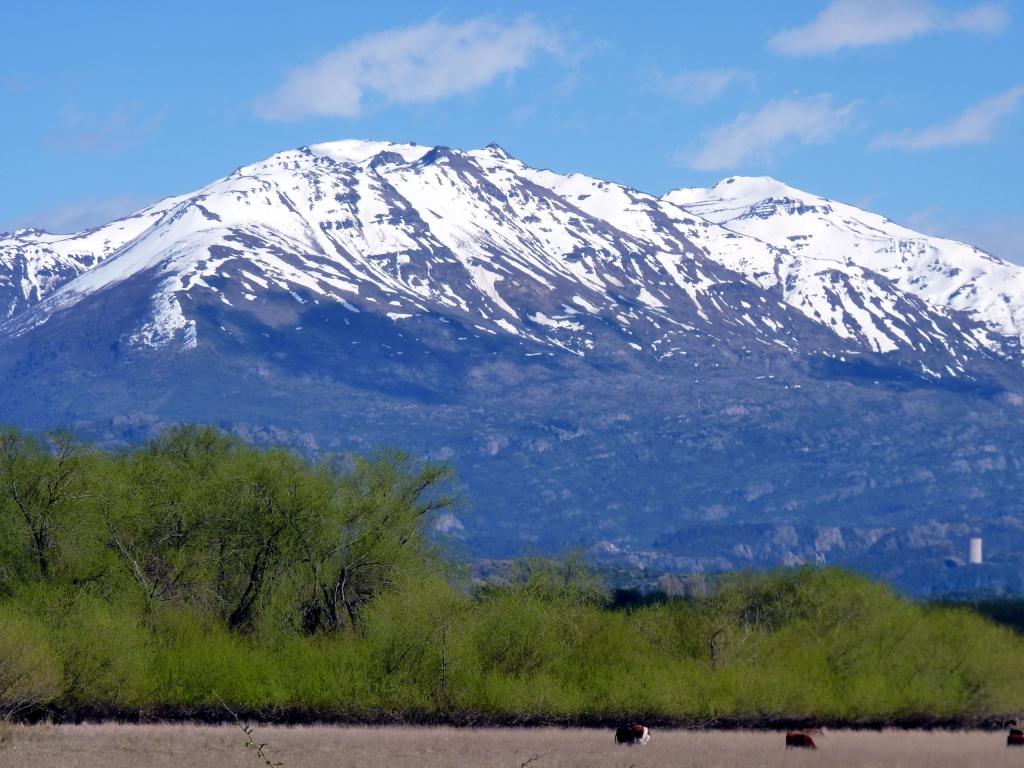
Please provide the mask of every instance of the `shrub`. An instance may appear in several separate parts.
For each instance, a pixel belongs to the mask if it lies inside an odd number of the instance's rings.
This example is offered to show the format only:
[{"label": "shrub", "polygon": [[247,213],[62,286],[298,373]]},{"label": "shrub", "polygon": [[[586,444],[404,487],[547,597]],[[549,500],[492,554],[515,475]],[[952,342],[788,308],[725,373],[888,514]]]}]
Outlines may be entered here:
[{"label": "shrub", "polygon": [[154,636],[139,614],[137,604],[129,600],[111,602],[86,590],[69,587],[36,586],[23,591],[15,598],[23,613],[31,612],[40,619],[50,646],[62,661],[65,675],[65,686],[60,699],[64,703],[86,703],[99,706],[134,706],[143,704],[153,699],[152,656]]},{"label": "shrub", "polygon": [[58,657],[48,642],[45,629],[38,620],[22,615],[11,606],[0,606],[0,720],[5,720],[24,711],[49,703],[60,695],[64,686],[63,671]]}]

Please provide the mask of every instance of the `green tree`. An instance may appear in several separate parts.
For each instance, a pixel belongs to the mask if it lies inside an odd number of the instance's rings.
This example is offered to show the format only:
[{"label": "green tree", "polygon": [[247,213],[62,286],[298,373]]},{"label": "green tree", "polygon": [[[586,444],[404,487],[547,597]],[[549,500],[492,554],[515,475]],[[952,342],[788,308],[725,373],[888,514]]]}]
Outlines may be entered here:
[{"label": "green tree", "polygon": [[399,577],[437,562],[436,553],[424,534],[431,514],[451,507],[455,500],[449,491],[453,473],[447,465],[427,464],[417,467],[407,455],[399,452],[382,452],[372,459],[358,458],[352,471],[338,480],[333,503],[321,508],[322,513],[301,541],[308,574],[306,598],[302,608],[302,625],[306,631],[353,629],[357,626],[360,612],[373,597],[392,586]]},{"label": "green tree", "polygon": [[8,590],[13,582],[27,580],[49,581],[58,578],[87,578],[88,574],[79,568],[93,551],[95,531],[85,518],[88,510],[86,478],[87,452],[68,433],[56,432],[41,440],[12,428],[5,428],[0,433],[0,533],[3,539],[3,561],[0,567],[0,583],[6,583]]},{"label": "green tree", "polygon": [[187,426],[168,430],[141,450],[126,453],[109,462],[95,482],[109,546],[118,556],[122,571],[140,587],[146,598],[153,601],[192,602],[211,608],[216,602],[213,574],[219,566],[218,559],[222,552],[217,531],[218,505],[227,494],[218,487],[226,467],[246,449],[240,443],[211,428]]}]

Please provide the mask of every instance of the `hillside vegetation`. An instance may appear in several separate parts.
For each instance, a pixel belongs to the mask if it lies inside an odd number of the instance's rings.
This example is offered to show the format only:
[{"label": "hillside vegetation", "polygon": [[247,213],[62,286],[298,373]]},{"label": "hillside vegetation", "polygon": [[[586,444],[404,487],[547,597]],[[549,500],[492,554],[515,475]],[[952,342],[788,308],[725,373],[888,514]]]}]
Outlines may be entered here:
[{"label": "hillside vegetation", "polygon": [[93,450],[59,434],[43,440],[9,429],[0,436],[0,715],[29,715],[45,707],[60,714],[176,712],[184,715],[227,705],[253,714],[293,710],[329,719],[397,717],[462,721],[596,720],[643,716],[662,720],[777,717],[851,721],[909,718],[982,717],[1024,710],[1024,639],[965,608],[918,605],[867,579],[836,569],[810,568],[728,576],[691,596],[622,608],[598,578],[577,560],[520,562],[506,583],[475,586],[430,543],[434,517],[453,503],[450,469],[392,453],[313,465],[284,450],[259,450],[208,428],[173,428],[145,446],[117,453]]}]

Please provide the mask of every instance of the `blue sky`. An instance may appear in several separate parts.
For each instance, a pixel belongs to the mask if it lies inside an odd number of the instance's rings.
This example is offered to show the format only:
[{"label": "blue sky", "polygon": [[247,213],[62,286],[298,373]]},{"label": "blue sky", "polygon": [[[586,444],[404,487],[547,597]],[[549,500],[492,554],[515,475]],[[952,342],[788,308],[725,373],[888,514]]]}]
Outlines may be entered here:
[{"label": "blue sky", "polygon": [[874,0],[668,3],[555,2],[499,4],[483,16],[480,3],[217,2],[133,3],[4,2],[0,12],[5,38],[0,51],[0,146],[4,183],[0,187],[0,228],[39,225],[59,232],[105,221],[166,195],[189,191],[246,164],[287,148],[338,138],[378,138],[471,148],[495,141],[530,165],[602,176],[659,194],[678,186],[709,185],[730,174],[774,176],[800,188],[867,207],[929,232],[968,239],[1006,258],[1024,263],[1024,23],[1024,1]]}]

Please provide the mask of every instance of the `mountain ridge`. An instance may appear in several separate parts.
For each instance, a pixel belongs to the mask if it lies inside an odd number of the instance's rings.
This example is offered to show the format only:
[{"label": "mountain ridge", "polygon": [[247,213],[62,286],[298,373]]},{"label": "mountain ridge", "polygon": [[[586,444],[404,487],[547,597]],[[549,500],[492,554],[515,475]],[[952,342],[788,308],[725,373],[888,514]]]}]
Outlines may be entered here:
[{"label": "mountain ridge", "polygon": [[[408,252],[446,248],[459,260],[459,246],[467,246],[471,252],[461,265],[471,273],[469,282],[499,316],[503,310],[508,322],[522,321],[493,286],[518,270],[547,289],[543,274],[559,271],[588,289],[606,293],[617,288],[605,279],[600,264],[588,271],[570,269],[574,246],[625,251],[627,256],[646,251],[648,276],[634,282],[637,290],[632,297],[647,310],[658,309],[665,299],[664,291],[650,286],[667,282],[697,300],[697,314],[704,316],[709,308],[697,298],[712,283],[736,282],[735,275],[719,275],[725,269],[761,287],[783,287],[783,302],[845,339],[863,343],[872,351],[887,352],[920,342],[935,343],[939,338],[923,329],[925,322],[916,323],[920,338],[911,339],[906,329],[892,319],[899,304],[905,311],[965,311],[983,327],[961,335],[960,343],[973,350],[982,345],[994,351],[1000,344],[991,334],[1019,336],[1024,325],[1024,301],[1007,311],[1006,291],[969,302],[967,294],[978,296],[977,279],[959,286],[947,276],[957,268],[942,264],[950,287],[943,291],[921,291],[920,276],[901,276],[890,285],[878,279],[890,277],[874,263],[867,268],[848,258],[822,269],[820,253],[809,259],[794,257],[793,252],[807,247],[760,236],[763,232],[744,233],[735,220],[722,216],[722,207],[710,211],[712,193],[738,180],[733,176],[700,194],[700,190],[677,189],[659,198],[624,186],[578,174],[563,175],[527,167],[496,145],[466,152],[446,148],[346,140],[284,152],[245,167],[191,194],[169,198],[111,225],[68,236],[35,235],[35,242],[26,229],[0,240],[0,259],[9,273],[8,284],[16,280],[18,256],[27,265],[57,250],[57,244],[80,244],[79,266],[73,265],[75,254],[56,253],[62,260],[48,281],[22,278],[22,285],[8,287],[8,296],[20,289],[21,297],[7,298],[7,319],[20,314],[54,293],[64,294],[49,303],[61,306],[97,288],[96,279],[105,275],[114,284],[120,278],[110,266],[92,271],[109,257],[122,266],[121,277],[173,258],[173,252],[148,243],[153,239],[150,227],[173,245],[183,243],[191,254],[219,245],[229,249],[233,238],[206,243],[201,233],[214,229],[261,228],[243,214],[238,221],[223,221],[221,214],[203,202],[213,195],[222,203],[232,195],[257,195],[259,183],[277,192],[281,206],[297,214],[288,231],[276,231],[284,247],[334,256],[336,262],[363,251],[378,259],[389,253],[394,259],[409,262]],[[404,176],[429,174],[432,166],[445,166],[450,172],[438,175],[437,184],[450,183],[461,174],[488,191],[490,204],[509,208],[516,196],[536,195],[540,208],[562,203],[560,228],[540,225],[536,229],[559,235],[560,242],[520,229],[503,243],[485,244],[515,250],[529,258],[538,247],[553,252],[562,261],[537,259],[527,266],[521,261],[492,272],[488,267],[490,254],[477,230],[462,238],[470,228],[465,221],[446,230],[442,216],[425,225],[421,216],[388,229],[372,217],[395,214],[387,210],[388,193],[400,194],[390,181],[398,181],[406,195],[416,187]],[[367,220],[358,222],[365,240],[360,243],[329,237],[329,229],[340,222],[318,219],[312,209],[307,217],[287,201],[302,174],[328,176],[322,172],[324,161],[333,165],[335,196],[354,198],[350,219],[339,220],[345,227],[365,213]],[[829,202],[769,179],[760,179],[760,186],[770,186],[745,211],[777,201],[767,193],[799,194],[805,200]],[[401,274],[397,264],[384,269],[356,270],[355,280],[371,278],[388,289],[397,287],[393,278]],[[984,255],[998,273],[992,281],[1024,285],[1024,270]],[[893,234],[940,252],[953,243],[900,228]],[[573,243],[575,232],[567,227],[576,210],[588,214],[589,242]],[[164,330],[184,327],[181,319],[173,316],[175,284],[164,297]],[[337,291],[353,290],[349,279],[320,290],[343,302],[347,299]],[[140,331],[138,339],[167,339],[158,322],[153,332]],[[426,309],[408,294],[411,303],[393,315]],[[516,333],[489,316],[491,331]],[[408,242],[409,227],[418,228],[422,241]],[[922,299],[928,306],[908,307],[907,296]],[[384,206],[367,212],[364,201],[377,197],[372,203]],[[596,306],[583,295],[576,309]],[[478,213],[480,207],[465,206],[467,219]],[[431,197],[417,190],[428,212]],[[323,189],[301,190],[316,199]],[[962,246],[977,261],[982,252]],[[437,202],[449,211],[454,203],[451,199]],[[881,300],[888,304],[880,313],[872,309]],[[522,215],[527,222],[538,213],[529,210]],[[138,254],[148,246],[149,262]],[[132,251],[136,256],[134,262],[120,250]],[[540,280],[529,269],[540,266]],[[581,339],[574,339],[571,347],[581,348]],[[864,212],[864,217],[892,222]],[[391,251],[378,247],[390,240]],[[746,179],[739,186],[750,187],[753,180]],[[273,221],[271,206],[267,206],[268,221]],[[958,336],[958,327],[945,332]],[[339,212],[328,208],[325,216]],[[770,325],[776,321],[769,315],[766,321]]]}]

